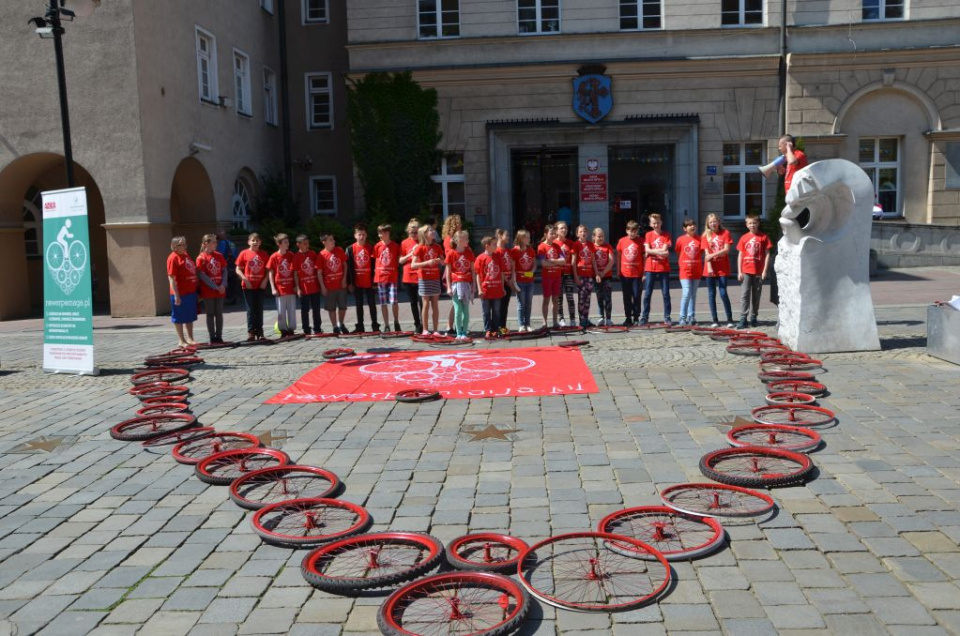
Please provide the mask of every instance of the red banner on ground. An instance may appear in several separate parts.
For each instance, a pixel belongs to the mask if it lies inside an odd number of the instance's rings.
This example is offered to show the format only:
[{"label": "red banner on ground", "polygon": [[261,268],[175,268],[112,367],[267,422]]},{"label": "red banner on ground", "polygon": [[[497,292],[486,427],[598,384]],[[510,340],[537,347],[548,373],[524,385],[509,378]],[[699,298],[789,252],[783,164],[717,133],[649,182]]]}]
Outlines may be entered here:
[{"label": "red banner on ground", "polygon": [[267,401],[272,404],[324,402],[393,400],[396,391],[417,388],[440,392],[446,399],[460,399],[597,393],[598,388],[579,350],[572,348],[550,347],[513,349],[399,352],[356,355],[325,362]]}]

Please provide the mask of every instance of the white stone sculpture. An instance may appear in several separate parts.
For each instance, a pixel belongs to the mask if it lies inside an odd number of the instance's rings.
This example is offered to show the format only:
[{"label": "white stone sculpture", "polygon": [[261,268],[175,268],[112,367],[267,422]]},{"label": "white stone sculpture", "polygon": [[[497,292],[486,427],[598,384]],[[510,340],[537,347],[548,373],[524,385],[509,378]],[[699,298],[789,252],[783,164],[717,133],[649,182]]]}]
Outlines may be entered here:
[{"label": "white stone sculpture", "polygon": [[880,350],[880,346],[869,282],[869,251],[874,193],[871,181],[861,168],[847,160],[833,159],[813,163],[795,174],[780,221],[784,236],[779,240],[775,267],[779,289],[779,339],[792,349],[807,353]]}]

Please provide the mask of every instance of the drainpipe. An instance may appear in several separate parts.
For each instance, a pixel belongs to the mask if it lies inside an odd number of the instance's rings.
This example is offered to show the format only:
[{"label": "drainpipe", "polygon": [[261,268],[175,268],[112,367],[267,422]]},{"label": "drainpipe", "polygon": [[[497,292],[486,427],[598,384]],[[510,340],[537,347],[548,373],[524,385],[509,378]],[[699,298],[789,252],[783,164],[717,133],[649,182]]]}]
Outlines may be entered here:
[{"label": "drainpipe", "polygon": [[787,22],[787,0],[781,0],[780,25],[779,60],[778,73],[779,88],[778,131],[778,136],[786,135],[786,102],[787,80],[787,36],[786,32]]},{"label": "drainpipe", "polygon": [[285,1],[281,0],[276,3],[278,10],[280,59],[280,88],[282,108],[283,169],[286,188],[289,195],[293,196],[290,117],[289,98],[286,22],[285,9]]}]

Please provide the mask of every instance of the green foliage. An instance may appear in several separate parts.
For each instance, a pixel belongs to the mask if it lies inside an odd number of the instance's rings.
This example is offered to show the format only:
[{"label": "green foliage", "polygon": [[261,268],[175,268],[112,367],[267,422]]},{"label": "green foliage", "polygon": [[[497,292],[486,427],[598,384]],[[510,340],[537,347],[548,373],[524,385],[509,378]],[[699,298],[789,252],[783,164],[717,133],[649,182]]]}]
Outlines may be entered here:
[{"label": "green foliage", "polygon": [[296,225],[299,221],[299,202],[288,188],[282,170],[277,169],[261,173],[260,180],[253,213],[253,218],[258,228],[263,228],[265,223],[271,223],[276,219],[291,227]]},{"label": "green foliage", "polygon": [[[298,230],[296,234],[305,233],[310,240],[312,248],[318,251],[323,248],[319,237],[331,233],[335,238],[337,246],[344,247],[353,243],[353,229],[339,222],[335,218],[321,215],[309,217],[303,230]],[[368,232],[368,242],[377,243],[375,228]]]},{"label": "green foliage", "polygon": [[430,179],[439,158],[437,147],[441,139],[439,114],[437,110],[437,92],[432,89],[424,89],[414,81],[410,72],[394,73],[373,73],[353,83],[348,89],[348,114],[353,155],[369,213],[368,217],[371,224],[385,219],[397,227],[427,207],[433,186]]}]

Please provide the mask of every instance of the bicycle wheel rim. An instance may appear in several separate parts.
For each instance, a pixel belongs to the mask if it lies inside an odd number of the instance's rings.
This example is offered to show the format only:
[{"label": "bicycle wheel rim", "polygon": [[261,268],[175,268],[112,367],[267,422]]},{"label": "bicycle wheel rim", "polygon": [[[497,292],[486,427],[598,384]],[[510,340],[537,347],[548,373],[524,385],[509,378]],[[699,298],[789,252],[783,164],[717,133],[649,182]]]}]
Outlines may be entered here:
[{"label": "bicycle wheel rim", "polygon": [[239,477],[249,472],[272,466],[282,466],[291,463],[288,455],[282,451],[270,448],[245,448],[247,449],[230,450],[215,454],[200,460],[195,466],[195,474],[200,480],[212,485],[226,486]]},{"label": "bicycle wheel rim", "polygon": [[789,352],[769,352],[761,355],[761,361],[764,362],[782,359],[806,360],[812,357],[808,354],[795,351],[791,351]]},{"label": "bicycle wheel rim", "polygon": [[661,491],[661,498],[668,507],[693,515],[717,517],[754,517],[764,515],[774,509],[775,503],[771,496],[764,493],[742,487],[711,483],[684,483],[671,486]]},{"label": "bicycle wheel rim", "polygon": [[562,342],[558,344],[559,347],[570,348],[580,348],[590,346],[591,342],[584,340],[576,340],[572,341],[568,341]]},{"label": "bicycle wheel rim", "polygon": [[393,339],[411,337],[413,334],[413,332],[407,331],[396,331],[394,332],[381,332],[380,337],[384,339]]},{"label": "bicycle wheel rim", "polygon": [[203,358],[192,356],[183,356],[179,357],[174,357],[156,361],[151,361],[145,360],[144,364],[148,367],[162,367],[173,368],[189,366],[200,364],[204,362]]},{"label": "bicycle wheel rim", "polygon": [[384,634],[405,636],[469,634],[473,636],[491,636],[512,633],[520,624],[528,613],[530,605],[526,590],[510,578],[495,574],[476,572],[454,572],[430,576],[408,584],[391,594],[378,611],[378,624]]},{"label": "bicycle wheel rim", "polygon": [[417,388],[398,391],[394,394],[395,400],[399,402],[415,403],[435,400],[440,398],[440,392]]},{"label": "bicycle wheel rim", "polygon": [[445,551],[447,561],[452,567],[463,570],[498,572],[505,572],[514,571],[520,562],[520,558],[529,546],[523,540],[511,536],[493,533],[479,533],[464,535],[453,540],[447,544]]},{"label": "bicycle wheel rim", "polygon": [[165,386],[148,386],[134,395],[143,402],[152,398],[160,397],[171,398],[179,397],[180,398],[185,398],[189,392],[189,388],[181,385],[167,385]]},{"label": "bicycle wheel rim", "polygon": [[[635,608],[654,601],[669,586],[672,572],[664,556],[652,547],[630,537],[596,532],[578,532],[551,537],[532,546],[521,557],[526,566],[520,569],[520,580],[530,594],[542,601],[556,607],[581,611],[615,611]],[[610,542],[624,543],[650,556],[649,560],[625,555],[610,549]]]},{"label": "bicycle wheel rim", "polygon": [[144,406],[136,411],[136,415],[140,417],[152,415],[158,415],[170,413],[188,413],[190,409],[188,404],[184,402],[159,402],[157,403]]},{"label": "bicycle wheel rim", "polygon": [[238,478],[231,483],[229,491],[229,498],[241,507],[250,510],[258,510],[268,505],[294,499],[327,499],[340,489],[341,482],[338,476],[331,472],[318,467],[295,465],[287,465],[267,468],[249,473]]},{"label": "bicycle wheel rim", "polygon": [[588,333],[600,335],[619,334],[628,333],[629,331],[628,327],[618,326],[593,326],[595,327],[590,327],[585,330]]},{"label": "bicycle wheel rim", "polygon": [[806,359],[782,358],[759,362],[761,371],[790,371],[794,370],[805,371],[810,371],[816,369],[823,369],[822,361],[810,358]]},{"label": "bicycle wheel rim", "polygon": [[769,384],[769,383],[785,381],[806,381],[813,382],[816,378],[813,374],[802,371],[767,371],[758,373],[758,378],[763,382]]},{"label": "bicycle wheel rim", "polygon": [[443,547],[439,540],[427,534],[408,532],[384,532],[359,535],[320,546],[306,555],[301,565],[301,573],[310,584],[319,589],[342,594],[368,589],[374,589],[413,579],[435,568],[442,559]]},{"label": "bicycle wheel rim", "polygon": [[220,432],[210,437],[181,443],[174,447],[171,452],[175,460],[179,463],[193,465],[210,456],[228,450],[235,450],[260,447],[261,443],[258,437],[249,433],[227,432]]},{"label": "bicycle wheel rim", "polygon": [[302,498],[274,503],[261,508],[251,517],[251,523],[255,532],[267,543],[287,547],[310,547],[360,533],[372,523],[371,515],[363,507],[349,502],[324,498]]},{"label": "bicycle wheel rim", "polygon": [[197,421],[195,416],[183,413],[166,414],[138,417],[129,419],[119,423],[110,429],[110,436],[121,441],[144,441],[163,435],[195,426]]},{"label": "bicycle wheel rim", "polygon": [[711,340],[719,342],[727,341],[731,338],[736,336],[742,332],[736,331],[738,330],[718,328],[717,329],[713,329],[709,336]]},{"label": "bicycle wheel rim", "polygon": [[348,348],[336,348],[327,350],[322,353],[322,357],[327,360],[331,360],[355,355],[355,350]]},{"label": "bicycle wheel rim", "polygon": [[143,384],[149,384],[153,382],[162,381],[171,384],[175,381],[183,381],[189,378],[190,372],[185,369],[160,367],[136,373],[132,375],[130,379],[132,384],[136,386]]},{"label": "bicycle wheel rim", "polygon": [[174,445],[184,442],[200,439],[214,435],[216,430],[212,427],[197,427],[169,433],[144,441],[140,444],[146,448],[150,448],[159,446]]},{"label": "bicycle wheel rim", "polygon": [[[680,512],[665,506],[643,506],[617,511],[604,518],[598,525],[598,532],[631,537],[660,551],[668,561],[693,559],[713,552],[724,543],[725,531],[716,519]],[[639,558],[651,558],[644,552],[637,552],[631,545],[613,541],[609,547],[613,550],[620,550],[622,554]]]},{"label": "bicycle wheel rim", "polygon": [[720,483],[748,487],[770,487],[787,485],[803,481],[813,468],[812,462],[807,456],[789,451],[760,447],[745,446],[714,451],[703,456],[700,461],[701,474]]},{"label": "bicycle wheel rim", "polygon": [[774,382],[767,383],[767,389],[769,393],[788,391],[803,393],[815,396],[821,396],[826,393],[827,388],[824,384],[810,380],[782,380]]},{"label": "bicycle wheel rim", "polygon": [[726,347],[727,352],[737,355],[745,355],[758,356],[765,352],[778,351],[783,351],[790,350],[785,345],[767,344],[731,344]]},{"label": "bicycle wheel rim", "polygon": [[765,397],[766,402],[771,405],[784,404],[797,404],[810,405],[815,403],[817,398],[813,394],[791,391],[782,391],[778,392],[770,392]]},{"label": "bicycle wheel rim", "polygon": [[836,417],[834,412],[823,407],[808,405],[781,404],[763,406],[752,409],[751,414],[756,423],[795,426],[815,426],[824,425],[833,421]]},{"label": "bicycle wheel rim", "polygon": [[691,332],[695,329],[693,326],[685,325],[671,325],[673,326],[666,327],[665,330],[668,333],[678,333]]},{"label": "bicycle wheel rim", "polygon": [[728,441],[732,446],[739,447],[749,446],[781,449],[796,452],[802,452],[814,449],[821,444],[821,436],[811,429],[800,427],[782,425],[748,424],[730,430],[727,434]]}]

